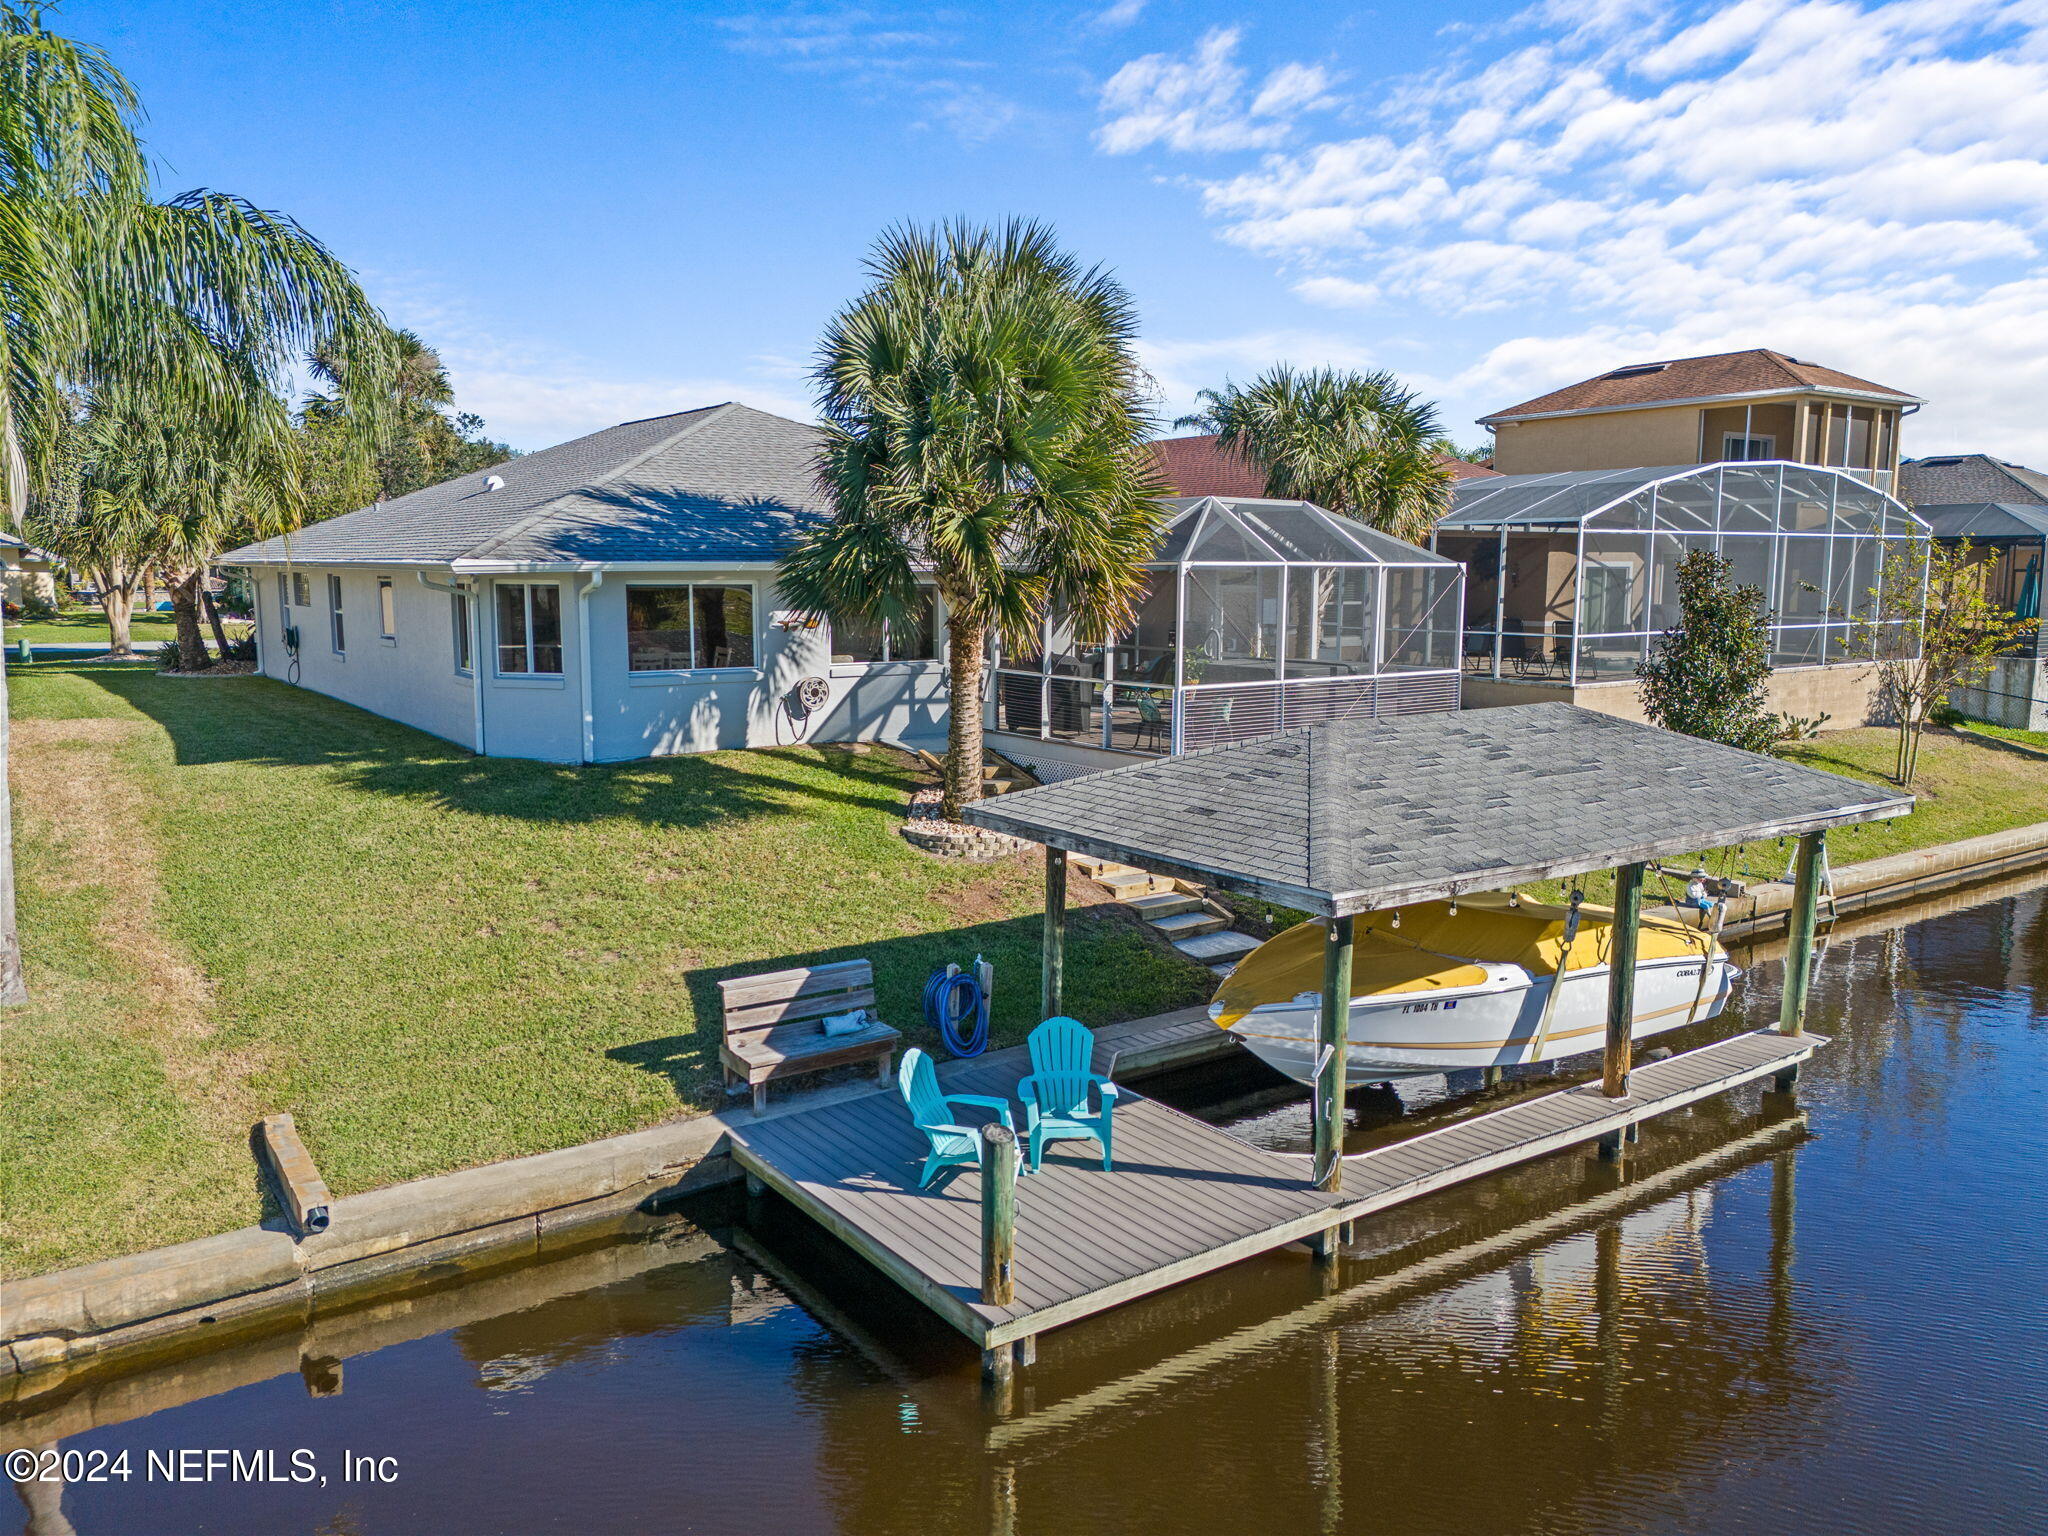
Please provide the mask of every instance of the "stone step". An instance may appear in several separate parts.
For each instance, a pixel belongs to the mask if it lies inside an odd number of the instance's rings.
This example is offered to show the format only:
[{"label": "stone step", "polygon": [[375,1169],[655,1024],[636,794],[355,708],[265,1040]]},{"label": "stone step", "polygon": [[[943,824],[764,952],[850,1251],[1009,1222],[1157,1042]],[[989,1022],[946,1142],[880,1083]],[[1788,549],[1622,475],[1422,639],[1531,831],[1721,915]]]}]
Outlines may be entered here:
[{"label": "stone step", "polygon": [[1191,958],[1210,963],[1233,960],[1258,948],[1260,941],[1232,930],[1206,933],[1194,937],[1174,940],[1174,947]]},{"label": "stone step", "polygon": [[1173,889],[1130,898],[1126,904],[1145,918],[1152,921],[1185,913],[1202,911],[1202,904],[1199,899]]},{"label": "stone step", "polygon": [[1209,965],[1210,972],[1220,979],[1226,979],[1233,974],[1237,967],[1234,962],[1221,962]]},{"label": "stone step", "polygon": [[1208,934],[1214,934],[1229,928],[1229,920],[1199,909],[1150,920],[1151,926],[1171,939],[1185,939]]}]

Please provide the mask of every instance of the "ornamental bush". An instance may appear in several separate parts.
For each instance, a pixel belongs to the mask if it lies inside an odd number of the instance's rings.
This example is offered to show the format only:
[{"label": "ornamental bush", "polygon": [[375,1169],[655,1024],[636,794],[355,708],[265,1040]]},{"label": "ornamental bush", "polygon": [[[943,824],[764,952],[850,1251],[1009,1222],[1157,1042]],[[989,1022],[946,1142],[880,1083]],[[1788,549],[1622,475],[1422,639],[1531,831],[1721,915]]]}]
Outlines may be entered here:
[{"label": "ornamental bush", "polygon": [[1709,549],[1698,549],[1683,557],[1676,570],[1680,614],[1678,623],[1659,637],[1648,657],[1639,665],[1640,691],[1650,721],[1667,729],[1753,751],[1766,752],[1789,734],[1789,721],[1767,709],[1767,683],[1771,673],[1768,613],[1761,588],[1731,584],[1729,560]]}]

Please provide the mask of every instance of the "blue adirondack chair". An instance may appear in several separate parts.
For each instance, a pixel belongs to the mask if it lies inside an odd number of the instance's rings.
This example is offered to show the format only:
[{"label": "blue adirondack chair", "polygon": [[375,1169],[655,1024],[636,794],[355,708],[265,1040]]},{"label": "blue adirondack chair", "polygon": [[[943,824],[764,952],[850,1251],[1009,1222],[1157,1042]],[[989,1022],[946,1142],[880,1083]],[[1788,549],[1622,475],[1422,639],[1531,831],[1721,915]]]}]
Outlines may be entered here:
[{"label": "blue adirondack chair", "polygon": [[1026,1112],[1027,1167],[1035,1171],[1040,1167],[1046,1142],[1065,1139],[1091,1139],[1101,1144],[1104,1171],[1110,1170],[1112,1161],[1112,1112],[1120,1090],[1106,1077],[1092,1071],[1093,1035],[1087,1027],[1067,1016],[1045,1020],[1031,1032],[1027,1044],[1033,1074],[1019,1082],[1018,1093]]},{"label": "blue adirondack chair", "polygon": [[1008,1101],[977,1095],[947,1095],[940,1091],[932,1061],[921,1049],[913,1047],[906,1052],[899,1067],[899,1088],[915,1125],[924,1133],[931,1147],[920,1178],[920,1188],[927,1187],[938,1172],[950,1166],[979,1165],[980,1131],[958,1123],[952,1105],[971,1106],[993,1111],[1003,1126],[1015,1132]]}]

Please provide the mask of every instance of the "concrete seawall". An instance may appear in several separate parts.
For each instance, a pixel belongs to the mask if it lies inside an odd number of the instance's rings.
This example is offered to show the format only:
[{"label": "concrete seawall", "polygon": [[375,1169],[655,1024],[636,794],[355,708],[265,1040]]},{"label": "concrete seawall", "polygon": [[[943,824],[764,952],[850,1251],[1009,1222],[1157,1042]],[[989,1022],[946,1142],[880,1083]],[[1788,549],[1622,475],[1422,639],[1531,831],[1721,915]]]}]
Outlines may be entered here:
[{"label": "concrete seawall", "polygon": [[[608,1224],[738,1176],[724,1150],[726,1125],[742,1109],[336,1199],[325,1230],[296,1239],[280,1221],[0,1285],[0,1405],[62,1386],[72,1378],[158,1354],[207,1348],[309,1321],[323,1312],[504,1267],[590,1241]],[[2048,822],[1838,868],[1833,879],[1837,909],[1845,915],[2048,863]],[[1730,904],[1723,934],[1748,940],[1783,930],[1791,899],[1791,886],[1771,882]],[[1119,1070],[1135,1075],[1192,1059],[1185,1039],[1133,1048],[1117,1058]],[[875,1090],[870,1080],[777,1097],[772,1116]],[[1156,1021],[1135,1021],[1098,1032],[1105,1046],[1127,1031],[1135,1038]],[[1229,1049],[1229,1036],[1217,1031],[1216,1048]]]}]

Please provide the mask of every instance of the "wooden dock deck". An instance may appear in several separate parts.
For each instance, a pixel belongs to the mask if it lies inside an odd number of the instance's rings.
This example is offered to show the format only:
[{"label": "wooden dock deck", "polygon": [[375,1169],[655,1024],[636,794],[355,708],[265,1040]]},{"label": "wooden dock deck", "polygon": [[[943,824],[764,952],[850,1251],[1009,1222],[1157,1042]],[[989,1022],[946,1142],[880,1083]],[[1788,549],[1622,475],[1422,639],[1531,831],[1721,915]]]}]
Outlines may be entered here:
[{"label": "wooden dock deck", "polygon": [[[1622,1130],[1630,1124],[1796,1066],[1825,1041],[1761,1030],[1637,1068],[1627,1098],[1608,1099],[1595,1083],[1538,1097],[1345,1159],[1341,1193],[1311,1187],[1306,1156],[1265,1151],[1142,1095],[1128,1093],[1116,1109],[1116,1168],[1104,1174],[1091,1143],[1055,1143],[1041,1172],[1018,1181],[1014,1304],[999,1307],[981,1302],[980,1176],[973,1168],[942,1174],[927,1191],[915,1185],[926,1148],[894,1094],[876,1093],[732,1128],[732,1156],[746,1171],[800,1208],[985,1350],[994,1350],[1464,1180]],[[947,1092],[1009,1096],[1021,1071],[1009,1052],[939,1068]],[[1176,1020],[1157,1023],[1168,1043],[1188,1031]]]}]

